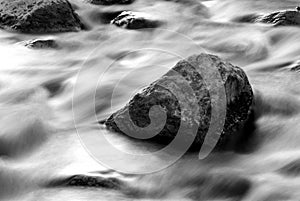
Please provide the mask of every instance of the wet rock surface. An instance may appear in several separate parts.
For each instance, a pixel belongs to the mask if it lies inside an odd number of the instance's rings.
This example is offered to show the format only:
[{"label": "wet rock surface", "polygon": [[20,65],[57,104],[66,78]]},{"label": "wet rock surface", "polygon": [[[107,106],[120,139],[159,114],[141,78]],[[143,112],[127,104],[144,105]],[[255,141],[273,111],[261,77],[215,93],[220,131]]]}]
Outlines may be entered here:
[{"label": "wet rock surface", "polygon": [[54,40],[50,39],[35,39],[37,40],[32,40],[27,42],[25,45],[27,47],[33,49],[58,49],[59,47],[58,43]]},{"label": "wet rock surface", "polygon": [[97,5],[107,5],[122,4],[130,4],[134,2],[134,0],[85,0],[89,3]]},{"label": "wet rock surface", "polygon": [[41,0],[13,0],[15,1],[0,0],[0,27],[7,30],[12,31],[16,31],[26,33],[46,33],[61,32],[78,31],[82,29],[83,25],[80,20],[78,16],[74,11],[70,3],[66,0],[49,0],[45,1]]},{"label": "wet rock surface", "polygon": [[300,10],[297,6],[296,10],[290,10],[273,12],[273,13],[261,16],[256,19],[255,22],[272,24],[275,26],[294,26],[292,25],[300,26]]},{"label": "wet rock surface", "polygon": [[296,10],[290,10],[278,11],[268,14],[262,15],[264,14],[258,14],[254,13],[236,17],[232,20],[233,22],[244,23],[261,23],[272,24],[275,26],[299,26],[300,24],[300,7],[297,7]]},{"label": "wet rock surface", "polygon": [[111,22],[111,24],[113,24],[119,27],[121,27],[127,29],[138,29],[155,28],[159,26],[160,26],[161,22],[157,20],[153,19],[151,19],[151,17],[146,15],[142,13],[135,12],[129,11],[124,11],[114,19]]},{"label": "wet rock surface", "polygon": [[291,67],[291,71],[298,72],[300,72],[300,60],[299,60],[295,62],[294,62]]},{"label": "wet rock surface", "polygon": [[[149,117],[150,108],[157,105],[164,109],[167,117],[165,122],[161,121],[156,126],[154,122],[154,128],[162,128],[155,137],[151,138],[161,143],[169,143],[176,135],[179,129],[180,125],[190,127],[196,126],[197,132],[194,145],[202,145],[211,121],[211,100],[208,88],[199,72],[204,72],[212,68],[216,68],[219,71],[225,91],[227,100],[225,100],[226,109],[226,115],[225,124],[219,140],[216,149],[224,149],[235,136],[234,135],[248,118],[253,97],[253,93],[246,75],[242,69],[231,64],[223,61],[215,55],[199,54],[188,58],[177,63],[175,67],[166,74],[146,88],[140,93],[136,94],[126,106],[109,117],[105,123],[108,128],[120,133],[124,133],[128,135],[128,132],[138,133],[136,126],[143,129],[153,123]],[[193,91],[193,94],[187,93],[186,85],[180,83],[186,81]],[[152,111],[152,119],[161,119],[161,114]],[[174,92],[181,94],[179,98],[185,101],[179,104],[179,101],[174,94]],[[171,91],[160,84],[165,82],[173,89]],[[186,139],[193,137],[191,133],[185,132]],[[128,121],[127,113],[130,115],[131,121]],[[195,109],[199,113],[195,117]],[[216,80],[215,76],[208,79]],[[174,80],[175,84],[167,80]],[[146,132],[140,135],[147,135]]]}]

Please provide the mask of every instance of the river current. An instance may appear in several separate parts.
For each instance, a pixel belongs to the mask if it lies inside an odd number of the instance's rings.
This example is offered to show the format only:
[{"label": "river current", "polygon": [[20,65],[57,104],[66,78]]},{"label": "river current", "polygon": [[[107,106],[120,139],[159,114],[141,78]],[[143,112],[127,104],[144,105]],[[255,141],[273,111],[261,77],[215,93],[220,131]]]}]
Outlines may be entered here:
[{"label": "river current", "polygon": [[[92,5],[80,0],[71,0],[73,7],[87,26],[87,31],[46,35],[31,35],[6,32],[2,30],[0,34],[0,128],[0,200],[17,201],[46,201],[63,200],[67,201],[118,200],[199,200],[232,201],[236,200],[251,201],[300,201],[300,177],[285,174],[282,167],[300,160],[300,72],[290,70],[300,58],[300,27],[275,27],[265,24],[253,24],[233,23],[232,18],[254,13],[268,13],[279,10],[293,9],[300,4],[299,0],[229,0],[209,1],[185,0],[179,1],[151,0],[138,0],[129,5],[100,6]],[[144,169],[142,161],[130,164],[117,155],[113,155],[99,136],[107,133],[110,143],[121,150],[137,153],[143,153],[159,149],[150,145],[137,143],[119,135],[111,134],[96,122],[106,118],[114,111],[126,104],[132,95],[165,73],[181,59],[204,52],[216,55],[244,69],[253,88],[255,97],[253,128],[246,133],[251,138],[238,145],[235,151],[224,153],[215,153],[203,160],[198,160],[197,153],[185,156],[169,167],[155,173],[130,175],[117,170],[110,170],[109,165],[96,160],[91,150],[97,149],[105,157],[118,162],[119,167],[128,166],[138,171]],[[78,174],[88,174],[118,179],[123,185],[122,190],[101,188],[51,187],[47,184],[56,179]],[[128,10],[143,12],[164,22],[159,28],[146,30],[126,30],[108,23],[113,12]],[[24,46],[24,42],[33,39],[55,39],[59,45],[60,49],[31,49]],[[164,163],[158,157],[156,164]]]}]

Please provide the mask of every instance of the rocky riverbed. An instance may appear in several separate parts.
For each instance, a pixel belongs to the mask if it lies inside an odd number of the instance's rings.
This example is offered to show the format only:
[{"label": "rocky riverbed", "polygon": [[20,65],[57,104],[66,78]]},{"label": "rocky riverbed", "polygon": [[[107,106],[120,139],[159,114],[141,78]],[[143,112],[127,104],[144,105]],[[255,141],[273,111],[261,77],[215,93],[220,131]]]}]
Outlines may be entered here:
[{"label": "rocky riverbed", "polygon": [[0,79],[0,123],[1,127],[0,140],[0,200],[14,201],[33,200],[49,201],[54,200],[78,201],[93,200],[109,200],[228,201],[298,201],[300,197],[299,163],[300,93],[299,89],[300,33],[299,2],[295,0],[280,1],[276,0],[225,0],[219,1],[173,0],[0,0],[0,52],[2,56]]}]

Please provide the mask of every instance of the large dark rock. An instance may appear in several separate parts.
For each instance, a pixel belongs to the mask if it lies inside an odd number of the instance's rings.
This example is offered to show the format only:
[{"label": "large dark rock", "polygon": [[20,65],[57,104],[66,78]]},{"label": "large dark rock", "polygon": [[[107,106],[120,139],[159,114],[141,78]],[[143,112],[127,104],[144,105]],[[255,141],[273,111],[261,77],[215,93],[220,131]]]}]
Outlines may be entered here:
[{"label": "large dark rock", "polygon": [[290,26],[294,25],[299,26],[300,24],[300,12],[298,6],[296,10],[290,10],[273,12],[273,13],[261,16],[256,19],[255,22],[266,23],[272,24],[275,26]]},{"label": "large dark rock", "polygon": [[[221,78],[220,85],[224,87],[226,97],[224,101],[225,111],[227,112],[224,127],[216,149],[225,149],[238,136],[235,136],[243,125],[244,121],[248,118],[253,98],[253,92],[246,75],[242,69],[231,64],[223,61],[216,56],[205,54],[199,54],[188,58],[177,63],[175,67],[166,74],[146,88],[140,93],[136,94],[126,106],[115,113],[108,118],[105,123],[108,128],[120,133],[124,133],[132,137],[132,133],[142,135],[136,138],[142,139],[143,135],[150,136],[156,132],[159,134],[150,139],[155,140],[161,143],[169,143],[176,135],[180,126],[187,127],[184,138],[188,139],[194,136],[188,131],[190,127],[197,128],[195,141],[192,147],[202,145],[211,122],[211,100],[217,100],[210,98],[210,92],[219,90],[220,89],[209,90],[205,81],[209,80],[213,83],[217,81],[213,74],[207,74],[208,78],[203,79],[203,72],[208,72],[215,68],[219,71]],[[161,106],[166,113],[167,118],[164,122],[161,113],[150,108],[157,105]],[[150,133],[137,131],[138,129],[148,127],[151,123],[152,129]],[[161,120],[150,123],[150,117],[152,120],[159,119]],[[128,113],[132,121],[128,121]]]},{"label": "large dark rock", "polygon": [[152,20],[150,16],[145,15],[141,13],[129,11],[124,11],[114,19],[110,23],[120,27],[128,29],[136,29],[155,28],[157,27],[162,23],[157,20],[153,19]]},{"label": "large dark rock", "polygon": [[107,5],[122,4],[130,4],[134,2],[134,0],[85,0],[89,3],[97,5]]},{"label": "large dark rock", "polygon": [[0,27],[7,30],[13,31],[17,31],[25,33],[47,33],[58,32],[77,31],[81,30],[83,26],[79,18],[72,8],[71,4],[66,0],[0,0]]}]

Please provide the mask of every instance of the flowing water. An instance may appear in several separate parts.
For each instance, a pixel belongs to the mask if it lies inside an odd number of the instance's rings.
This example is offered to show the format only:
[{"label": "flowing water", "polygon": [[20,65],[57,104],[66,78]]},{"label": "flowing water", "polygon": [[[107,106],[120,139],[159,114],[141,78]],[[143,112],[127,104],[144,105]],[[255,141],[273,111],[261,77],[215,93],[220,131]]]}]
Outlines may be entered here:
[{"label": "flowing water", "polygon": [[[282,27],[274,28],[269,25],[232,23],[231,18],[253,13],[266,13],[283,9],[294,9],[300,2],[296,0],[230,0],[210,1],[184,0],[180,1],[148,0],[138,0],[131,5],[107,6],[94,6],[79,0],[71,0],[72,4],[89,29],[81,32],[44,35],[26,35],[1,31],[0,36],[1,69],[0,78],[0,151],[1,155],[0,172],[0,200],[37,200],[41,201],[64,200],[72,201],[95,200],[218,200],[273,201],[300,200],[300,177],[296,177],[300,167],[300,73],[291,70],[294,62],[300,59],[300,27]],[[112,154],[99,136],[108,132],[96,123],[125,104],[134,93],[165,73],[180,59],[201,52],[215,54],[244,69],[248,76],[255,93],[254,124],[245,134],[250,138],[238,144],[236,150],[226,153],[212,154],[204,160],[198,160],[197,154],[189,154],[170,167],[152,174],[142,175],[131,175],[111,170],[104,164],[98,163],[88,151],[95,148],[122,167],[127,166],[137,170],[144,168],[141,162],[130,164],[117,155]],[[162,26],[156,29],[146,30],[125,30],[107,23],[114,14],[108,14],[123,10],[140,11],[163,21]],[[68,187],[50,187],[49,182],[75,174],[93,174],[106,178],[115,178],[121,185],[120,189]],[[147,152],[157,149],[149,144],[140,145],[118,135],[110,134],[110,141],[120,149],[133,152]],[[30,49],[24,46],[24,40],[54,38],[61,48],[56,50],[47,49],[43,50]],[[295,164],[289,168],[281,169],[291,163]],[[164,163],[158,157],[156,164]]]}]

